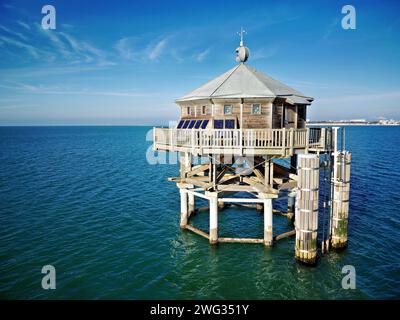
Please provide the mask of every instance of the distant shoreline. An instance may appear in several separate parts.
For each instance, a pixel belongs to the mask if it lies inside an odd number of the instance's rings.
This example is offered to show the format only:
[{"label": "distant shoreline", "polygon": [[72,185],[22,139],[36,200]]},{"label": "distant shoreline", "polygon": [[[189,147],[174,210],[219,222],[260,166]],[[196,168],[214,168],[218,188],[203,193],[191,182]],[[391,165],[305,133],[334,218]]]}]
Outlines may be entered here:
[{"label": "distant shoreline", "polygon": [[384,124],[373,122],[362,123],[352,122],[307,122],[307,125],[314,126],[400,126],[400,123],[396,123]]}]

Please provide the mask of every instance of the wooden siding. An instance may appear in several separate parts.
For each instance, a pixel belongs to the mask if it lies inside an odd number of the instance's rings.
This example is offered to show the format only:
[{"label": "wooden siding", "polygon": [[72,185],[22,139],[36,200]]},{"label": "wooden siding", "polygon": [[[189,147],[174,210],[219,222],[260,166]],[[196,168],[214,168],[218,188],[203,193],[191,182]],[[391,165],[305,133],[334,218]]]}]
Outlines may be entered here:
[{"label": "wooden siding", "polygon": [[[272,105],[271,100],[259,99],[245,99],[243,106],[243,129],[267,129],[271,128],[275,129],[282,128],[297,128],[301,129],[306,127],[306,106],[300,105],[291,105],[283,102],[285,101],[277,98]],[[240,103],[237,99],[225,100],[213,100],[214,104],[214,117],[213,114],[213,109],[211,101],[206,100],[194,101],[183,103],[179,103],[181,110],[181,118],[209,118],[213,116],[214,119],[228,119],[236,118],[239,125],[240,121]],[[252,104],[261,104],[261,114],[252,114]],[[224,114],[224,105],[232,105],[232,114]],[[202,113],[203,106],[205,106],[205,114]],[[191,108],[188,114],[187,107]],[[301,110],[303,107],[304,111]]]}]

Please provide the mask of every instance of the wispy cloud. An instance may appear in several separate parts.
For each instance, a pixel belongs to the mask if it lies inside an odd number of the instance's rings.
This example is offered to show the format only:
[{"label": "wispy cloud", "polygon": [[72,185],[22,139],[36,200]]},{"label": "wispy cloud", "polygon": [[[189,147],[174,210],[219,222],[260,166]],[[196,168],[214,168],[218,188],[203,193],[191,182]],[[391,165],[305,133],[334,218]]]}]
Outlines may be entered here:
[{"label": "wispy cloud", "polygon": [[[19,52],[14,48],[24,49],[39,64],[40,58],[47,63],[51,62],[55,63],[72,64],[94,64],[100,66],[114,65],[115,61],[109,60],[110,55],[90,42],[77,38],[65,30],[61,31],[57,30],[44,30],[39,23],[31,23],[24,21],[18,20],[14,23],[6,26],[0,24],[0,45],[4,48],[15,47],[7,51],[3,51],[3,57],[13,55],[13,56]],[[67,31],[73,28],[68,26]]]},{"label": "wispy cloud", "polygon": [[169,41],[170,37],[163,37],[156,40],[151,40],[150,43],[144,43],[143,39],[147,37],[140,37],[134,36],[136,37],[125,37],[118,40],[114,46],[115,49],[120,56],[124,59],[130,61],[158,61],[165,52],[165,50]]},{"label": "wispy cloud", "polygon": [[204,50],[199,53],[198,53],[194,55],[195,61],[196,59],[199,63],[200,62],[204,61],[206,57],[210,54],[211,50],[211,48],[208,48]]},{"label": "wispy cloud", "polygon": [[30,25],[22,21],[18,20],[16,23],[21,26],[27,30],[31,30],[31,29]]},{"label": "wispy cloud", "polygon": [[53,86],[35,85],[23,83],[12,83],[10,84],[0,84],[0,88],[11,90],[15,90],[20,91],[25,93],[47,95],[77,95],[100,96],[123,97],[153,97],[158,95],[160,93],[154,92],[139,92],[134,90],[118,91],[110,91],[94,90],[86,88],[86,89],[77,90],[60,86]]},{"label": "wispy cloud", "polygon": [[22,40],[26,41],[28,40],[26,36],[21,33],[11,30],[8,28],[2,25],[0,25],[0,29],[11,35],[15,36],[21,39]]},{"label": "wispy cloud", "polygon": [[153,60],[157,60],[162,54],[167,44],[168,40],[167,38],[163,38],[155,43],[148,46],[146,50],[148,54],[148,59]]},{"label": "wispy cloud", "polygon": [[326,29],[322,37],[324,39],[322,40],[327,40],[332,34],[339,26],[339,18],[335,17],[331,22],[326,28]]},{"label": "wispy cloud", "polygon": [[16,8],[12,5],[8,3],[4,3],[3,6],[4,8],[9,9],[13,9]]},{"label": "wispy cloud", "polygon": [[39,50],[36,48],[32,46],[21,41],[16,40],[5,36],[0,36],[0,40],[6,43],[19,48],[25,49],[32,57],[37,58],[39,57]]},{"label": "wispy cloud", "polygon": [[136,37],[126,37],[118,40],[114,47],[122,58],[126,60],[134,60],[138,58],[139,52],[134,50],[134,45],[136,41]]},{"label": "wispy cloud", "polygon": [[36,25],[42,34],[49,39],[53,47],[66,59],[71,63],[77,64],[84,63],[96,63],[100,65],[106,65],[115,64],[111,61],[107,61],[107,57],[106,53],[89,42],[78,39],[71,35],[65,32],[61,31],[60,32],[52,30],[44,30],[40,25]]},{"label": "wispy cloud", "polygon": [[279,49],[279,47],[277,46],[273,46],[271,47],[266,47],[260,48],[252,52],[250,52],[250,56],[252,60],[257,60],[266,59],[270,58],[274,56],[278,53]]}]

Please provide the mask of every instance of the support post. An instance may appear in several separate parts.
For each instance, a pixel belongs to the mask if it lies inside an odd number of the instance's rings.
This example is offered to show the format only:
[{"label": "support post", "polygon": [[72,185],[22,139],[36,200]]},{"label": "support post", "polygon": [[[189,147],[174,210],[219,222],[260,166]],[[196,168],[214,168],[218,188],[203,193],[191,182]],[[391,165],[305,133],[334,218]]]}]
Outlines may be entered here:
[{"label": "support post", "polygon": [[240,149],[240,154],[243,155],[243,109],[244,99],[241,99],[240,110],[240,129],[239,133]]},{"label": "support post", "polygon": [[187,193],[186,189],[180,188],[181,207],[180,220],[180,227],[184,229],[186,227],[188,220],[188,191]]},{"label": "support post", "polygon": [[209,240],[210,244],[214,244],[218,243],[218,197],[216,193],[209,193],[210,198],[209,199],[210,216],[209,223]]},{"label": "support post", "polygon": [[294,154],[290,157],[290,173],[294,173],[294,174],[296,173],[297,163],[297,159],[298,155]]},{"label": "support post", "polygon": [[264,202],[264,245],[270,247],[273,245],[273,216],[272,203],[272,199],[265,199]]},{"label": "support post", "polygon": [[195,211],[195,197],[193,193],[189,193],[188,196],[188,215],[189,217],[193,215],[194,215]]},{"label": "support post", "polygon": [[269,176],[270,182],[270,186],[273,187],[274,171],[274,164],[272,160],[270,160],[269,163],[269,167],[270,171]]},{"label": "support post", "polygon": [[334,186],[337,180],[337,170],[334,169],[337,168],[338,148],[338,131],[341,127],[332,127],[331,136],[331,145],[333,148],[333,152],[331,158],[332,163],[333,161],[333,167],[331,181],[331,197],[330,202],[331,200],[329,221],[328,236],[325,244],[326,246],[326,251],[329,252],[329,250],[331,243],[333,220],[333,207],[332,203],[334,202],[335,196],[335,190]]},{"label": "support post", "polygon": [[288,207],[287,216],[289,220],[293,220],[295,212],[295,208],[296,194],[297,194],[296,190],[291,190],[288,194]]},{"label": "support post", "polygon": [[332,204],[333,217],[332,220],[332,231],[331,240],[332,248],[338,249],[347,247],[348,241],[348,229],[349,207],[350,177],[350,173],[351,153],[344,151],[338,154],[337,164],[333,169],[337,172],[334,176],[338,179],[332,183],[334,183],[334,194]]},{"label": "support post", "polygon": [[295,256],[297,260],[307,264],[315,264],[317,257],[317,240],[318,218],[319,179],[319,156],[315,154],[303,154],[298,156],[298,189],[296,201],[295,216],[296,241],[295,244]]}]

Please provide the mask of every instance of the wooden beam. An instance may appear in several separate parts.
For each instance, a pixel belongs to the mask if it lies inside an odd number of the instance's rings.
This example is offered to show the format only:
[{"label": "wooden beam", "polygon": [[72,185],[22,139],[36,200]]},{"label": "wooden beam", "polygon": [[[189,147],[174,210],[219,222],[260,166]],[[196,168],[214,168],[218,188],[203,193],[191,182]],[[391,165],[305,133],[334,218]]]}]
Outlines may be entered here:
[{"label": "wooden beam", "polygon": [[230,243],[239,243],[256,244],[261,244],[263,243],[263,239],[251,238],[219,238],[218,240],[219,242]]},{"label": "wooden beam", "polygon": [[191,225],[187,224],[184,228],[195,233],[207,239],[209,239],[209,234],[208,234],[205,232]]},{"label": "wooden beam", "polygon": [[296,230],[292,230],[281,234],[274,237],[274,240],[277,241],[283,239],[287,237],[294,236],[296,234]]},{"label": "wooden beam", "polygon": [[259,169],[254,168],[253,171],[254,173],[260,181],[260,182],[264,183],[265,179],[264,175],[263,175]]},{"label": "wooden beam", "polygon": [[220,191],[224,191],[241,192],[253,192],[255,191],[253,187],[248,185],[238,185],[234,184],[236,185],[219,185],[218,190]]},{"label": "wooden beam", "polygon": [[223,169],[218,175],[216,179],[217,183],[223,178],[226,173],[227,172],[228,172],[230,168],[229,166],[225,166]]},{"label": "wooden beam", "polygon": [[284,183],[280,185],[279,184],[278,190],[284,190],[296,188],[298,184],[297,181],[290,181],[285,183]]},{"label": "wooden beam", "polygon": [[[203,164],[198,166],[191,168],[193,169],[189,172],[188,172],[187,176],[190,177],[191,177],[201,172],[203,172],[207,170],[209,170],[209,165],[207,164]],[[208,177],[207,178],[208,180]]]}]

